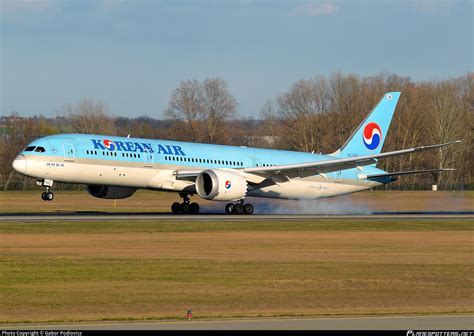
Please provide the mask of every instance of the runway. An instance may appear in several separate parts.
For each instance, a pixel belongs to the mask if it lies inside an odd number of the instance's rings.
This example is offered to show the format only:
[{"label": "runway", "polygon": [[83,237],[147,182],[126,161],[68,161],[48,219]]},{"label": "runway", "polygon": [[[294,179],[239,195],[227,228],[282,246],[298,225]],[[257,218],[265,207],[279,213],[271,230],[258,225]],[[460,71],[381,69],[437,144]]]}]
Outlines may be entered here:
[{"label": "runway", "polygon": [[7,330],[11,329],[32,330],[36,329],[49,330],[286,330],[381,330],[472,330],[474,326],[474,315],[459,315],[447,316],[400,316],[378,317],[349,317],[327,318],[263,318],[235,319],[176,321],[116,322],[101,322],[58,324],[31,324],[3,325],[1,329]]},{"label": "runway", "polygon": [[47,221],[79,221],[83,222],[92,221],[102,221],[125,220],[135,221],[140,220],[173,221],[177,222],[190,221],[198,222],[217,221],[239,222],[244,221],[302,221],[324,219],[343,219],[384,220],[398,220],[402,219],[421,220],[431,219],[432,220],[446,220],[450,219],[463,220],[474,220],[474,211],[462,212],[454,212],[440,211],[438,212],[375,212],[368,214],[285,214],[239,215],[211,214],[185,215],[174,215],[169,213],[147,212],[70,212],[41,213],[39,212],[33,213],[0,213],[0,221],[20,221],[24,222]]}]

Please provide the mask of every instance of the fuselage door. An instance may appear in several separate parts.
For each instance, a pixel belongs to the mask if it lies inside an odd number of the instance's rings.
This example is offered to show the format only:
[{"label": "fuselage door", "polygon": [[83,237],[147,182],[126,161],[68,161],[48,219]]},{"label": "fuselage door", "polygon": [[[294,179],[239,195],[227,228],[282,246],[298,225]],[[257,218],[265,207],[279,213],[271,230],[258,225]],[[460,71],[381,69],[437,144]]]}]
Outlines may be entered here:
[{"label": "fuselage door", "polygon": [[153,157],[154,157],[153,153],[152,153],[145,151],[144,154],[144,166],[147,167],[153,167]]},{"label": "fuselage door", "polygon": [[75,150],[73,145],[69,143],[63,143],[64,156],[64,160],[69,162],[73,162],[75,158]]}]

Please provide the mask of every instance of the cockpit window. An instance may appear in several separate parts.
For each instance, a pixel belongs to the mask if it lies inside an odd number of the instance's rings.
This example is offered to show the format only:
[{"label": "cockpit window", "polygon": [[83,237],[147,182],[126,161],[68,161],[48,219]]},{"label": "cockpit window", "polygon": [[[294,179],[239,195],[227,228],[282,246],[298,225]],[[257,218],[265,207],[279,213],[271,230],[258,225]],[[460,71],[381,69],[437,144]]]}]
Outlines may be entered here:
[{"label": "cockpit window", "polygon": [[37,147],[33,150],[36,152],[41,152],[41,153],[45,152],[45,148],[40,146]]},{"label": "cockpit window", "polygon": [[28,146],[23,150],[26,151],[32,151],[37,147],[35,146]]}]

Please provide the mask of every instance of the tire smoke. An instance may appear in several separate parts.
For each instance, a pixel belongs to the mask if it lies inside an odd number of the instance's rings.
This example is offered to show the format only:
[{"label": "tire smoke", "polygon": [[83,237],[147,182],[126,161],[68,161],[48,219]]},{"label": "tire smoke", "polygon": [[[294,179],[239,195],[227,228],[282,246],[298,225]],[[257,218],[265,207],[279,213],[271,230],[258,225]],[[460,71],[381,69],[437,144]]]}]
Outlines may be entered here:
[{"label": "tire smoke", "polygon": [[[336,198],[332,198],[315,200],[291,200],[269,199],[247,197],[244,202],[254,204],[254,214],[316,214],[343,215],[358,214],[356,215],[371,214],[372,212],[367,205],[358,203],[356,205],[349,196],[340,196]],[[201,205],[201,213],[208,214],[225,214],[224,210],[226,202],[213,202]]]}]

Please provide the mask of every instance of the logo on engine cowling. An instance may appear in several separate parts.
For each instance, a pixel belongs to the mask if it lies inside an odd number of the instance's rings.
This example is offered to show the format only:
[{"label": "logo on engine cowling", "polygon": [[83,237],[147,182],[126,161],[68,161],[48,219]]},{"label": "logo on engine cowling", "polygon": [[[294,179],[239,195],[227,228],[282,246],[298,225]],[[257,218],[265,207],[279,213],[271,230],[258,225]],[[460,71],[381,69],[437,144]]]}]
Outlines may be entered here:
[{"label": "logo on engine cowling", "polygon": [[225,183],[225,187],[226,189],[230,189],[231,187],[231,183],[228,179]]}]

